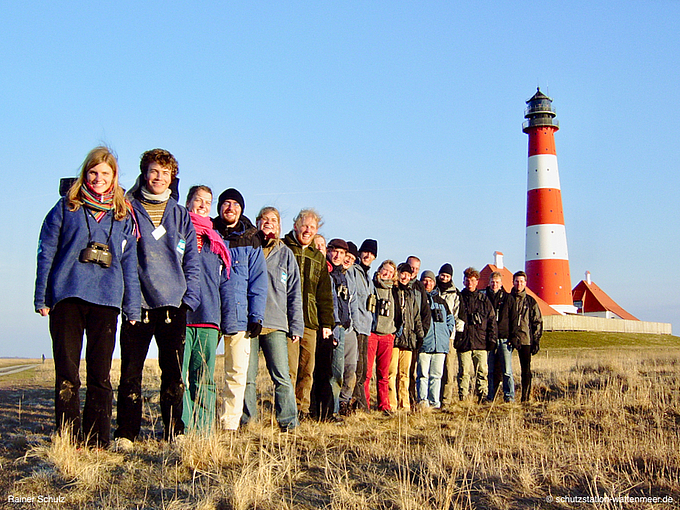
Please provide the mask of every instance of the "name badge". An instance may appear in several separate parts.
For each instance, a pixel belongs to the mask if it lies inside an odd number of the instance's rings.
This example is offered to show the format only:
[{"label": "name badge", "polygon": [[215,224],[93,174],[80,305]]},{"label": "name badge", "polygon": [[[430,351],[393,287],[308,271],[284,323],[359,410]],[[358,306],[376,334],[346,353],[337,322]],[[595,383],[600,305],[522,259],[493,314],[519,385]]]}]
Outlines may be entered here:
[{"label": "name badge", "polygon": [[156,241],[157,240],[158,240],[166,234],[166,230],[163,225],[161,225],[152,231],[152,235]]},{"label": "name badge", "polygon": [[176,249],[179,253],[183,255],[185,251],[185,244],[186,244],[185,240],[180,240],[177,245]]},{"label": "name badge", "polygon": [[287,276],[288,276],[286,272],[284,271],[282,271],[281,274],[281,281],[284,285],[287,281]]}]

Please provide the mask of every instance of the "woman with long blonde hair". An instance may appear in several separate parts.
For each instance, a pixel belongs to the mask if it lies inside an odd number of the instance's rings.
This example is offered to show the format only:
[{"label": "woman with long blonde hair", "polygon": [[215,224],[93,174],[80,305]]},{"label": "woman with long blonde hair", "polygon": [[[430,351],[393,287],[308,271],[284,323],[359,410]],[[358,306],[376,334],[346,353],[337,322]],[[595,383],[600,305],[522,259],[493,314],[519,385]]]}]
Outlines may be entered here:
[{"label": "woman with long blonde hair", "polygon": [[[69,432],[78,441],[85,440],[88,445],[106,448],[109,444],[112,401],[110,373],[118,316],[121,309],[129,321],[140,321],[141,295],[137,272],[136,231],[134,218],[118,182],[119,169],[115,156],[108,147],[96,147],[88,155],[83,163],[78,177],[68,191],[48,213],[43,223],[39,239],[34,304],[35,311],[43,316],[49,316],[49,328],[52,339],[56,375],[55,386],[55,409],[57,430]],[[81,427],[79,392],[80,385],[79,366],[84,331],[87,336],[86,356],[87,370],[87,391]]]}]

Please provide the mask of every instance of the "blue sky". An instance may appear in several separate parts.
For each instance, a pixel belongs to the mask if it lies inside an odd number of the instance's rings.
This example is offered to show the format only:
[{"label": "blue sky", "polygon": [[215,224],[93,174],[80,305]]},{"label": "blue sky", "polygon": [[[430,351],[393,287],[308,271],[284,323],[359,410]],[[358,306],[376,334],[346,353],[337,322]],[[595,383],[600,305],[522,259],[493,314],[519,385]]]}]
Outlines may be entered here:
[{"label": "blue sky", "polygon": [[6,194],[0,204],[7,239],[0,246],[0,276],[6,287],[0,298],[0,356],[39,356],[52,350],[46,320],[34,313],[32,303],[37,238],[43,218],[56,201],[59,177],[74,175],[89,149],[104,142],[118,153],[124,187],[133,185],[142,151],[163,146],[179,159],[182,197],[193,183],[209,184],[216,194],[230,186],[243,191],[247,215],[254,217],[262,205],[279,206],[286,232],[299,208],[313,206],[325,217],[324,235],[360,241],[369,236],[379,240],[379,259],[420,255],[424,269],[437,270],[445,261],[454,264],[456,285],[465,266],[483,267],[499,249],[511,271],[524,268],[527,138],[521,131],[525,102],[539,87],[553,98],[561,128],[556,137],[573,286],[590,270],[594,281],[630,312],[642,320],[668,322],[680,333],[680,278],[675,267],[680,253],[678,106],[679,3],[675,1],[625,2],[484,2],[462,5],[452,2],[177,2],[29,2],[0,4],[0,108],[0,185]]}]

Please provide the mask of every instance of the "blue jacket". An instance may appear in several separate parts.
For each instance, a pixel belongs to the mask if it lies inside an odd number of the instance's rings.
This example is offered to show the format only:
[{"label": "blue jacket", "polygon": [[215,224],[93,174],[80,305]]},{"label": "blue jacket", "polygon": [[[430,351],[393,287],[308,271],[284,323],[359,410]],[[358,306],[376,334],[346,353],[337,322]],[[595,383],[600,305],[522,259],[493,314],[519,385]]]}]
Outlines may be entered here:
[{"label": "blue jacket", "polygon": [[266,261],[261,246],[261,240],[256,229],[246,217],[242,216],[235,228],[224,228],[224,223],[219,217],[213,220],[214,227],[220,232],[229,248],[232,262],[231,275],[227,285],[227,309],[226,332],[232,334],[241,331],[246,331],[249,323],[263,323],[268,290]]},{"label": "blue jacket", "polygon": [[151,309],[169,306],[179,307],[184,303],[192,310],[196,310],[200,303],[200,267],[195,230],[187,210],[178,204],[175,199],[169,197],[159,228],[155,227],[139,199],[135,196],[130,200],[136,213],[141,235],[137,245],[137,252],[139,267],[138,271],[142,294],[142,308]]},{"label": "blue jacket", "polygon": [[[75,211],[69,210],[63,197],[51,210],[44,220],[39,238],[34,303],[35,309],[52,308],[60,301],[67,298],[79,298],[89,303],[121,309],[129,320],[141,320],[140,287],[137,272],[136,238],[134,234],[134,223],[129,214],[123,221],[114,221],[112,212],[107,212],[99,224],[87,209],[82,207]],[[79,261],[80,252],[87,247],[89,241],[107,243],[112,256],[112,265],[107,269],[95,263],[84,263]],[[91,239],[88,233],[86,213],[91,233]]]},{"label": "blue jacket", "polygon": [[187,312],[187,324],[213,324],[219,327],[223,333],[226,332],[227,316],[227,283],[229,278],[222,258],[211,250],[209,241],[206,237],[199,253],[200,273],[201,301],[196,310]]},{"label": "blue jacket", "polygon": [[367,272],[357,263],[356,263],[348,269],[346,273],[350,290],[355,289],[355,293],[354,300],[357,306],[350,306],[350,311],[352,322],[352,326],[358,334],[370,335],[373,321],[373,313],[367,310],[368,297],[375,292],[373,281],[368,276]]},{"label": "blue jacket", "polygon": [[290,336],[297,336],[302,337],[304,333],[304,320],[302,302],[301,283],[298,264],[292,251],[281,241],[277,240],[275,245],[266,257],[266,262],[268,278],[268,290],[263,325],[264,327],[286,332]]},{"label": "blue jacket", "polygon": [[[448,306],[442,297],[437,294],[435,289],[433,292],[427,294],[428,300],[432,314],[430,326],[424,338],[420,352],[427,353],[449,353],[450,337],[455,328],[455,318],[448,308]],[[438,322],[437,318],[443,319]]]}]

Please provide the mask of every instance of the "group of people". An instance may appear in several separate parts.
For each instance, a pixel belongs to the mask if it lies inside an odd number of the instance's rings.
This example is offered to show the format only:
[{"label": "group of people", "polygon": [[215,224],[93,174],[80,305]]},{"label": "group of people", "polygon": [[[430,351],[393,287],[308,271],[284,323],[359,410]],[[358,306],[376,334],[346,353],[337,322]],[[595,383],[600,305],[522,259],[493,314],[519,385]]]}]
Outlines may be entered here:
[{"label": "group of people", "polygon": [[[140,432],[142,419],[142,372],[152,337],[156,339],[161,376],[160,403],[165,439],[172,440],[189,429],[209,434],[215,427],[233,431],[257,418],[257,374],[260,349],[274,385],[275,417],[282,432],[291,430],[307,419],[341,422],[346,415],[371,408],[371,382],[375,366],[376,408],[387,415],[399,409],[438,408],[468,398],[473,383],[477,400],[493,400],[502,381],[504,401],[514,401],[511,350],[518,349],[522,371],[522,401],[530,399],[532,355],[538,352],[543,323],[537,303],[526,291],[526,273],[515,273],[511,294],[504,291],[500,273],[493,273],[486,291],[476,290],[480,275],[473,267],[464,271],[464,288],[460,293],[452,282],[453,266],[444,263],[437,275],[427,269],[419,275],[420,261],[415,255],[398,265],[388,258],[370,275],[378,253],[378,241],[367,238],[360,246],[337,237],[327,242],[319,233],[323,221],[315,209],[302,209],[295,218],[292,230],[282,237],[279,211],[273,207],[262,207],[253,224],[245,215],[245,200],[239,191],[230,187],[218,196],[215,218],[210,218],[214,194],[208,186],[192,186],[182,207],[179,202],[176,158],[163,148],[143,153],[137,182],[126,194],[120,185],[117,158],[107,147],[97,147],[87,155],[78,177],[45,218],[39,238],[34,306],[37,312],[48,317],[55,364],[55,411],[57,428],[92,446],[109,447],[113,397],[110,369],[120,311],[121,373],[117,398],[116,448],[131,449]],[[224,380],[219,408],[214,374],[217,345],[224,341]],[[85,332],[86,336],[87,390],[81,423],[79,364]]]}]

